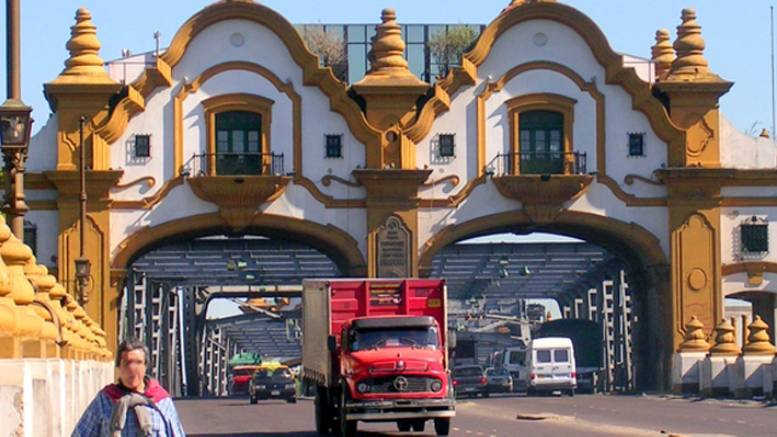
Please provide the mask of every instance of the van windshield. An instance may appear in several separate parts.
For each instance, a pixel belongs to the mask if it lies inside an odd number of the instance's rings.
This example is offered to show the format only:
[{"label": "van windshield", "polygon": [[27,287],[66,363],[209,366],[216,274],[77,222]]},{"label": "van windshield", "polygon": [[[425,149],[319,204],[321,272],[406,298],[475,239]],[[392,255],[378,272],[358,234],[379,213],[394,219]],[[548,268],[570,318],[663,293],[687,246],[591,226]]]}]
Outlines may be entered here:
[{"label": "van windshield", "polygon": [[350,351],[356,351],[382,348],[401,347],[438,348],[438,333],[436,327],[415,327],[413,328],[387,328],[363,330],[353,330],[350,336]]}]

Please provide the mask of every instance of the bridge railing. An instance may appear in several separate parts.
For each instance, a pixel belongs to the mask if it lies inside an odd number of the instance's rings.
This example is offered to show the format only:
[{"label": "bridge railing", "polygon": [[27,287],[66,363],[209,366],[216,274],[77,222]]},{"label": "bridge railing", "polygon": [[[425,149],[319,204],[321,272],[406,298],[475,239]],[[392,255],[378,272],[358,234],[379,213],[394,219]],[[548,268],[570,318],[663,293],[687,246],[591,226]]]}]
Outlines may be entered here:
[{"label": "bridge railing", "polygon": [[0,416],[13,423],[3,423],[0,428],[21,430],[23,435],[70,435],[79,416],[100,388],[113,380],[112,352],[107,349],[106,335],[97,322],[90,318],[84,309],[48,271],[46,267],[37,263],[31,249],[12,234],[4,219],[0,215],[0,376],[0,398],[21,400],[14,403],[0,403]]}]

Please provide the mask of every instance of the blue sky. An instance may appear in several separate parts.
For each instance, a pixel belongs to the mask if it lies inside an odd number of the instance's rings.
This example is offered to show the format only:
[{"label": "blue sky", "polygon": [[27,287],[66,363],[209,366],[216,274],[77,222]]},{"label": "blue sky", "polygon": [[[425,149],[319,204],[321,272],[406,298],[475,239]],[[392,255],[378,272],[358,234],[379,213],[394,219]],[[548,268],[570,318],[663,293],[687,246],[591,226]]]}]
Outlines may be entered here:
[{"label": "blue sky", "polygon": [[[670,29],[673,35],[683,7],[696,7],[707,44],[706,56],[715,72],[736,83],[731,92],[721,100],[723,111],[740,131],[748,131],[755,122],[759,128],[771,126],[769,7],[774,2],[766,0],[741,0],[737,2],[718,0],[659,0],[644,1],[623,0],[567,0],[563,2],[581,10],[597,22],[615,50],[648,58],[655,30],[662,27]],[[22,94],[24,101],[33,107],[37,130],[44,124],[50,112],[42,93],[42,84],[56,77],[63,67],[67,54],[65,46],[76,8],[84,5],[91,10],[102,45],[101,54],[105,60],[119,57],[122,48],[128,48],[134,53],[152,50],[154,46],[153,33],[158,30],[162,35],[162,45],[166,46],[182,23],[211,0],[136,0],[129,2],[98,0],[22,0]],[[510,0],[480,0],[475,2],[460,0],[357,0],[335,1],[309,0],[267,0],[262,2],[277,10],[293,23],[328,22],[376,22],[383,7],[396,7],[399,21],[405,23],[489,23]],[[2,87],[0,97],[5,101],[5,31],[0,37]],[[0,5],[1,23],[5,24],[5,7]]]}]

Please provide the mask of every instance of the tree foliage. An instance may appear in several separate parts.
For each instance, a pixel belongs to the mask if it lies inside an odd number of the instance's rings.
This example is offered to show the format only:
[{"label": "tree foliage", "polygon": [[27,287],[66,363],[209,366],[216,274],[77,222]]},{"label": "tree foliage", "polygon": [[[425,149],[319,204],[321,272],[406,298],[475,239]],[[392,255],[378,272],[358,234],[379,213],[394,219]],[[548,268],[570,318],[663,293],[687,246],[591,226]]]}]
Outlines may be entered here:
[{"label": "tree foliage", "polygon": [[439,63],[440,69],[439,75],[443,77],[447,75],[451,65],[459,65],[461,61],[461,56],[472,44],[476,40],[477,36],[474,30],[470,27],[462,25],[460,26],[451,26],[445,31],[441,31],[436,33],[430,37],[428,44],[429,49],[433,58]]},{"label": "tree foliage", "polygon": [[318,56],[322,66],[328,66],[332,68],[335,76],[339,79],[345,81],[347,80],[347,65],[345,53],[345,45],[343,39],[339,36],[335,34],[326,32],[321,27],[304,27],[301,32],[303,39],[310,51]]}]

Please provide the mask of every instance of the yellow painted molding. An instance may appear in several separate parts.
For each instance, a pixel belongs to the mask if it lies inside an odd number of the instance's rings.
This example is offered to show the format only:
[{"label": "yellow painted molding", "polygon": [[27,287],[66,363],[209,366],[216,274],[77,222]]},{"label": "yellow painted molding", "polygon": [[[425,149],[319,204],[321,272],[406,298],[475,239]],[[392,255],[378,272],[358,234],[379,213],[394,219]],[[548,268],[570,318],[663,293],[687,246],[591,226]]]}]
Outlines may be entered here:
[{"label": "yellow painted molding", "polygon": [[183,176],[179,176],[169,180],[154,194],[139,200],[113,200],[111,207],[114,209],[151,209],[164,199],[174,188],[183,184],[184,180]]},{"label": "yellow painted molding", "polygon": [[332,196],[327,195],[320,191],[314,182],[307,178],[303,177],[294,177],[293,183],[306,189],[313,197],[327,208],[340,209],[358,209],[366,207],[366,199],[337,199]]},{"label": "yellow painted molding", "polygon": [[152,176],[143,176],[136,179],[126,183],[122,184],[118,184],[113,188],[120,190],[128,188],[132,186],[143,182],[147,183],[148,188],[154,187],[156,183],[156,178]]}]

